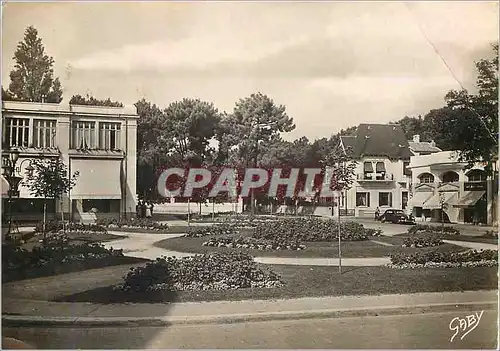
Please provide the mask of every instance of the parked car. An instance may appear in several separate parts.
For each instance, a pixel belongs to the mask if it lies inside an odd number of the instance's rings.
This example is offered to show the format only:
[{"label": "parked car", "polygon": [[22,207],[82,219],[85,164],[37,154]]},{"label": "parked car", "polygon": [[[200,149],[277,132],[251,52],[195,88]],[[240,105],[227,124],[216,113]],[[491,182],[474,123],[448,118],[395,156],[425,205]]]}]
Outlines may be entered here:
[{"label": "parked car", "polygon": [[403,210],[395,209],[387,209],[379,218],[379,219],[382,223],[389,222],[396,224],[416,224],[415,221],[414,217],[411,215],[407,215]]}]

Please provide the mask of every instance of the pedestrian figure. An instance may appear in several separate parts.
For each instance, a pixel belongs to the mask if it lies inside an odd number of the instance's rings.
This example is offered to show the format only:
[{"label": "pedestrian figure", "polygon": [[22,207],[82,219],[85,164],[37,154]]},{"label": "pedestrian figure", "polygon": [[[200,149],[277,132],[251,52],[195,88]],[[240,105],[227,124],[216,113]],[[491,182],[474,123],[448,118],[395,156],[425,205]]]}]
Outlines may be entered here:
[{"label": "pedestrian figure", "polygon": [[152,217],[151,208],[152,208],[150,204],[148,203],[150,202],[146,202],[145,205],[145,216],[146,218],[150,218]]},{"label": "pedestrian figure", "polygon": [[380,210],[378,206],[377,207],[375,211],[375,220],[378,220],[380,216]]}]

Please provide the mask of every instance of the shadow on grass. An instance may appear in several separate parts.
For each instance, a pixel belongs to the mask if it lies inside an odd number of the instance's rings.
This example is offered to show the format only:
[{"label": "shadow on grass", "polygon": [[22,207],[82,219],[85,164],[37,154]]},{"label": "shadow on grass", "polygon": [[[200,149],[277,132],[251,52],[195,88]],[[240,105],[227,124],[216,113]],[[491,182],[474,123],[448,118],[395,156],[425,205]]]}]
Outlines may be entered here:
[{"label": "shadow on grass", "polygon": [[207,301],[232,301],[251,299],[282,299],[329,296],[349,296],[391,294],[401,294],[425,292],[443,292],[473,290],[487,290],[496,289],[498,285],[497,267],[438,268],[394,269],[387,267],[343,267],[343,273],[339,274],[338,267],[312,266],[263,265],[280,275],[285,285],[279,288],[247,288],[232,290],[180,291],[174,294],[166,292],[136,293],[132,292],[115,292],[111,286],[86,291],[75,294],[60,297],[54,301],[65,302],[122,303],[128,302],[141,303],[198,302]]}]

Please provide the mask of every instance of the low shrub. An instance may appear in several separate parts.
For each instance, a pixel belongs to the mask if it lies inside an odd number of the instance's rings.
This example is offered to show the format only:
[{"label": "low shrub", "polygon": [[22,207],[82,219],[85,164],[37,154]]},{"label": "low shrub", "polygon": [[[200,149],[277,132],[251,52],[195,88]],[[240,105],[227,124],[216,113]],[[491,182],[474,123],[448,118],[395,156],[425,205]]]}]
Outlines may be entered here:
[{"label": "low shrub", "polygon": [[498,262],[498,251],[494,250],[485,250],[479,251],[475,250],[461,251],[443,251],[433,250],[431,251],[408,253],[404,253],[394,254],[390,256],[391,264],[393,266],[415,265],[444,264],[452,264],[460,266],[474,262],[493,261]]},{"label": "low shrub", "polygon": [[410,247],[415,248],[432,247],[441,245],[444,243],[443,240],[436,235],[434,234],[427,234],[429,235],[421,236],[409,237],[405,238],[402,247]]},{"label": "low shrub", "polygon": [[159,223],[155,221],[148,218],[138,218],[118,219],[100,218],[97,220],[97,224],[110,229],[115,228],[131,228],[151,230],[158,231],[163,231],[168,230],[168,225]]},{"label": "low shrub", "polygon": [[[72,222],[64,222],[57,220],[52,220],[45,223],[45,233],[56,233],[64,230],[64,229],[68,232],[99,232],[103,233],[107,232],[106,228],[101,225],[97,224],[87,224]],[[38,222],[35,228],[35,233],[43,233],[43,220],[42,222]]]},{"label": "low shrub", "polygon": [[420,232],[437,233],[441,233],[453,235],[460,235],[460,231],[456,228],[452,226],[442,226],[432,225],[422,224],[418,224],[409,228],[408,231],[409,234],[417,234]]},{"label": "low shrub", "polygon": [[220,237],[212,238],[202,244],[204,246],[243,249],[266,250],[268,251],[291,250],[303,250],[307,247],[296,240],[289,240],[277,238],[273,240],[269,240],[258,238],[241,236],[237,237]]},{"label": "low shrub", "polygon": [[[300,241],[313,242],[329,241],[338,240],[339,233],[338,222],[335,220],[327,220],[315,218],[288,218],[264,224],[258,224],[253,237],[271,240],[277,238],[286,238]],[[374,235],[381,235],[381,231],[370,229],[367,230],[363,225],[355,222],[341,222],[340,229],[340,235],[342,240],[347,241],[357,241],[368,240],[368,237]]]},{"label": "low shrub", "polygon": [[213,253],[182,258],[168,257],[160,257],[143,267],[131,268],[130,272],[125,276],[123,284],[116,286],[117,290],[142,292],[158,290],[172,291],[195,290],[225,290],[258,287],[265,288],[278,287],[284,285],[278,275],[271,271],[261,269],[249,254],[239,252]]},{"label": "low shrub", "polygon": [[195,238],[216,235],[224,235],[237,234],[238,230],[234,226],[228,225],[215,225],[211,226],[189,227],[188,232],[183,237]]},{"label": "low shrub", "polygon": [[57,270],[63,265],[91,261],[96,261],[112,257],[123,257],[123,250],[106,249],[103,245],[97,243],[72,245],[68,244],[67,236],[61,234],[57,234],[48,238],[47,244],[39,247],[34,247],[32,251],[25,250],[16,245],[6,244],[2,245],[2,273],[10,277],[19,278],[15,275],[23,275],[37,269],[44,269],[48,272]]}]

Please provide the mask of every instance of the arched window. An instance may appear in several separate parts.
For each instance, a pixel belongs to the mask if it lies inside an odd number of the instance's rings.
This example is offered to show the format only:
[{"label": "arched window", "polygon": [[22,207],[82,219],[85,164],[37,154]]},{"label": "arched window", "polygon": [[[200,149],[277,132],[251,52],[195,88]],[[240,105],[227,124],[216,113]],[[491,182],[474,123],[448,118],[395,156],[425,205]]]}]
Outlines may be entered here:
[{"label": "arched window", "polygon": [[419,176],[418,177],[420,181],[420,183],[433,183],[434,181],[434,176],[432,174],[428,173],[424,173]]},{"label": "arched window", "polygon": [[485,181],[486,179],[486,172],[482,171],[484,170],[475,169],[473,170],[472,170],[467,173],[468,181],[471,182],[476,182]]},{"label": "arched window", "polygon": [[459,174],[453,171],[448,171],[442,175],[442,181],[446,183],[447,182],[458,182],[459,180]]}]

